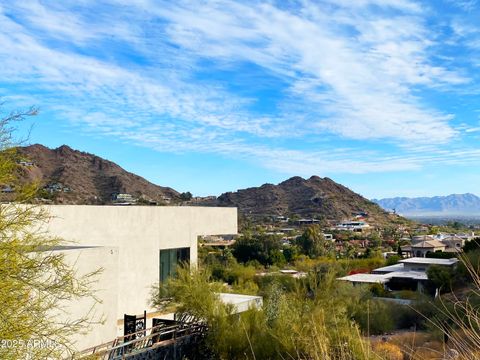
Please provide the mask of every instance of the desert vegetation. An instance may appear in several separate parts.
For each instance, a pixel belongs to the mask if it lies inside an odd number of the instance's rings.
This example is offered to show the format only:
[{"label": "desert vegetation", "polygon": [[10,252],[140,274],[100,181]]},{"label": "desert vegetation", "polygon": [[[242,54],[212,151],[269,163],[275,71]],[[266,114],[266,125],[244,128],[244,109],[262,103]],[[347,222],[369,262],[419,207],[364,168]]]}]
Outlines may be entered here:
[{"label": "desert vegetation", "polygon": [[65,260],[64,254],[57,249],[66,244],[63,240],[49,235],[44,229],[44,225],[49,219],[49,214],[42,207],[28,204],[38,190],[36,183],[24,183],[19,180],[20,170],[18,164],[19,155],[16,150],[19,140],[14,140],[15,123],[27,116],[35,115],[35,108],[4,115],[0,122],[0,187],[8,186],[15,189],[15,194],[10,198],[10,202],[3,202],[0,207],[0,359],[50,359],[63,358],[71,349],[71,335],[87,330],[89,322],[88,314],[79,318],[69,318],[65,312],[66,301],[74,301],[84,297],[94,297],[90,285],[98,273],[97,271],[79,276]]},{"label": "desert vegetation", "polygon": [[[380,299],[391,296],[381,286],[369,285],[358,286],[338,281],[338,277],[360,271],[365,272],[386,264],[385,260],[377,256],[352,259],[335,257],[324,240],[306,231],[293,246],[295,255],[287,257],[275,237],[263,235],[258,239],[250,235],[239,241],[234,248],[216,252],[200,248],[200,266],[195,270],[179,269],[178,276],[153,293],[152,302],[158,307],[172,306],[181,312],[188,312],[207,322],[210,331],[198,354],[206,354],[213,359],[406,359],[476,359],[479,355],[479,293],[480,285],[479,276],[480,260],[478,248],[470,244],[456,269],[448,271],[434,267],[429,272],[430,280],[442,291],[436,298],[410,291],[402,291],[401,298],[414,300],[407,305]],[[220,302],[218,296],[221,291],[263,296],[263,307],[240,314],[234,314],[234,309]],[[279,268],[293,268],[304,272],[305,276],[296,278],[279,272]]]}]

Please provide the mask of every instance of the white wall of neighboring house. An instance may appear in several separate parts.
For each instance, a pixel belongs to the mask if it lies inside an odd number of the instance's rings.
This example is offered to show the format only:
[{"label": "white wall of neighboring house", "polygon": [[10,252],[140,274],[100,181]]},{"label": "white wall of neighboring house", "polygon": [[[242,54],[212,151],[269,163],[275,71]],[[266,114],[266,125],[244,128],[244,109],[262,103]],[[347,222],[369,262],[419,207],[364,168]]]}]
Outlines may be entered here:
[{"label": "white wall of neighboring house", "polygon": [[[94,325],[88,335],[78,335],[76,348],[79,350],[112,340],[117,334],[117,320],[123,319],[124,314],[142,314],[145,309],[148,313],[155,311],[148,305],[152,285],[159,282],[160,264],[160,250],[186,247],[190,248],[190,263],[197,264],[197,236],[203,235],[237,234],[237,208],[145,206],[97,206],[53,205],[47,207],[52,217],[46,228],[50,233],[72,243],[72,247],[65,249],[66,259],[76,267],[81,274],[100,268],[104,268],[95,287],[98,297],[103,301],[95,308],[95,316],[106,315],[105,325]],[[92,305],[87,299],[73,304],[68,304],[72,318],[88,311]]]}]

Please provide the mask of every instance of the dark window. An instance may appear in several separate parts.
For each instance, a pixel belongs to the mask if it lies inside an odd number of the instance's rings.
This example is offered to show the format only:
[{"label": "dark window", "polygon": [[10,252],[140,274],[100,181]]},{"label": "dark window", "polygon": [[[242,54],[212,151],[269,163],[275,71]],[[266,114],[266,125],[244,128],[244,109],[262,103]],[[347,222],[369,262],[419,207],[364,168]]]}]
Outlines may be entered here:
[{"label": "dark window", "polygon": [[190,258],[190,248],[178,248],[174,249],[170,249],[160,250],[160,282],[164,282],[171,276],[175,275],[177,265],[183,262],[189,262]]}]

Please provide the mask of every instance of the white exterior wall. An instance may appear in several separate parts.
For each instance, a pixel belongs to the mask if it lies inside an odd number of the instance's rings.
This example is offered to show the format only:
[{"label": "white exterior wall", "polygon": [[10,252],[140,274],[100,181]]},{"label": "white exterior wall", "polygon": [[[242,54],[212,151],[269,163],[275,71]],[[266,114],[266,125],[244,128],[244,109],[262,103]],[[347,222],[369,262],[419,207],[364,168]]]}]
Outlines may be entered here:
[{"label": "white exterior wall", "polygon": [[[70,259],[77,259],[76,265],[86,271],[101,267],[105,268],[101,281],[96,285],[103,290],[99,293],[104,302],[100,307],[104,313],[112,313],[111,307],[115,307],[116,319],[123,319],[124,314],[143,314],[143,310],[155,311],[149,307],[151,287],[159,281],[160,260],[159,255],[160,249],[190,247],[190,263],[197,264],[197,235],[237,234],[237,208],[138,206],[95,206],[55,205],[46,207],[53,217],[47,226],[50,234],[61,237],[68,242],[74,242],[73,246],[101,247],[97,251],[90,249],[76,249],[64,250]],[[111,334],[116,334],[116,322],[105,325],[114,330],[97,327],[82,340],[80,349],[98,344],[98,337],[102,338],[102,342],[112,340]],[[111,250],[119,251],[116,260],[108,255]],[[87,311],[86,306],[76,306]],[[105,256],[98,256],[105,250]]]},{"label": "white exterior wall", "polygon": [[113,340],[117,335],[116,325],[117,321],[118,299],[118,261],[119,249],[116,247],[96,247],[92,248],[88,248],[61,250],[65,255],[65,261],[70,264],[74,265],[77,272],[78,277],[89,273],[101,264],[102,272],[96,277],[95,288],[95,295],[103,302],[100,304],[96,304],[94,299],[87,297],[77,299],[73,302],[67,303],[64,308],[65,313],[59,315],[51,314],[54,316],[64,317],[71,320],[76,320],[86,316],[92,324],[87,334],[77,334],[71,340],[75,343],[75,347],[78,351],[84,349]]}]

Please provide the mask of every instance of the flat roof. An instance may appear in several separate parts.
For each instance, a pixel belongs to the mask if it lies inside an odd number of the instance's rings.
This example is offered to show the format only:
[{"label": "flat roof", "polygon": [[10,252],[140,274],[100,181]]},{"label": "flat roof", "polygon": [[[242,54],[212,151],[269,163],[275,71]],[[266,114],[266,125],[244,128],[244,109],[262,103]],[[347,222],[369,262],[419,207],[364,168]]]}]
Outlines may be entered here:
[{"label": "flat roof", "polygon": [[228,304],[233,305],[235,313],[240,313],[246,311],[251,308],[260,308],[263,304],[263,298],[260,296],[245,295],[241,294],[225,293],[217,293],[221,302]]},{"label": "flat roof", "polygon": [[444,265],[449,266],[454,264],[458,262],[458,259],[453,259],[455,258],[449,259],[427,258],[419,257],[415,257],[413,258],[409,258],[398,261],[401,263],[408,264],[415,264],[436,265]]},{"label": "flat roof", "polygon": [[383,284],[388,282],[394,278],[410,279],[417,280],[428,280],[428,276],[425,272],[417,271],[397,271],[384,274],[356,274],[343,277],[337,279],[347,281],[358,283],[378,283]]},{"label": "flat roof", "polygon": [[389,277],[386,277],[386,274],[353,274],[355,275],[350,275],[343,277],[337,279],[340,280],[353,282],[360,283],[379,283],[383,284],[389,281]]},{"label": "flat roof", "polygon": [[297,270],[285,269],[281,270],[279,270],[280,273],[287,274],[297,274],[298,272]]},{"label": "flat roof", "polygon": [[397,271],[403,271],[404,269],[404,264],[402,263],[398,263],[393,265],[392,265],[374,269],[372,272],[379,273],[379,272],[383,273],[387,273]]}]

